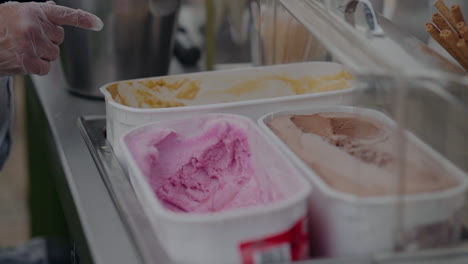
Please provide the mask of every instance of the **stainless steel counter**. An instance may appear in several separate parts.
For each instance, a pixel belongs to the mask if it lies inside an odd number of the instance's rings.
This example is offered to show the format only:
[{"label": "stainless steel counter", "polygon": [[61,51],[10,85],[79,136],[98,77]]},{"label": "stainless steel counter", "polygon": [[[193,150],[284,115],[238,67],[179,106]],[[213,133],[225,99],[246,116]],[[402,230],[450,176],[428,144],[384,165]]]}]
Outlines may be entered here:
[{"label": "stainless steel counter", "polygon": [[90,154],[80,134],[77,124],[78,117],[86,115],[105,115],[105,106],[103,101],[85,99],[72,95],[68,91],[60,67],[56,62],[48,76],[42,77],[33,76],[33,80],[38,99],[42,105],[47,119],[57,155],[64,178],[55,179],[58,186],[60,198],[64,209],[71,234],[76,244],[83,263],[91,260],[95,263],[111,263],[116,264],[141,263],[133,243],[128,235],[114,204]]}]

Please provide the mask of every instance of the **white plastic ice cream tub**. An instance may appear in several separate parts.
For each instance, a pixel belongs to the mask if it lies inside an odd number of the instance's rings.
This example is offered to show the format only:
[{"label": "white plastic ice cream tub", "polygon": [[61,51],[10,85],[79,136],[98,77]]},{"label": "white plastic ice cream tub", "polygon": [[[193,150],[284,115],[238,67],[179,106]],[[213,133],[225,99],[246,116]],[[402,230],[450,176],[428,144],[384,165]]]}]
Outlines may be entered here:
[{"label": "white plastic ice cream tub", "polygon": [[[153,78],[116,82],[104,86],[99,89],[105,95],[107,124],[107,137],[118,157],[121,157],[118,142],[121,136],[132,128],[149,123],[166,120],[185,118],[208,113],[226,113],[244,115],[255,121],[263,115],[279,109],[285,110],[301,108],[313,105],[317,106],[334,105],[346,105],[350,103],[353,90],[354,82],[347,82],[352,89],[298,95],[294,95],[283,81],[270,79],[260,83],[255,83],[256,80],[270,76],[277,76],[286,77],[294,81],[307,76],[311,78],[337,74],[346,69],[341,64],[326,62],[309,62],[284,65],[227,70]],[[117,85],[147,81],[155,81],[168,80],[172,82],[181,81],[186,79],[196,82],[200,88],[198,95],[194,100],[176,100],[185,103],[185,107],[163,108],[145,108],[129,107],[114,100],[108,88]],[[226,93],[218,93],[244,83],[248,86],[261,85],[263,89],[239,95],[226,95]],[[167,94],[161,94],[164,99],[174,98]]]},{"label": "white plastic ice cream tub", "polygon": [[[132,130],[121,138],[122,151],[127,163],[131,182],[139,200],[151,222],[153,228],[159,240],[171,259],[177,263],[259,263],[254,261],[273,256],[280,256],[284,259],[290,259],[293,247],[290,240],[294,239],[297,245],[297,237],[308,255],[307,210],[307,203],[311,188],[307,181],[282,152],[277,149],[262,133],[256,124],[247,118],[235,115],[217,114],[209,114],[189,119],[164,121],[143,126]],[[201,124],[212,118],[225,118],[239,122],[247,127],[247,133],[251,152],[251,156],[256,173],[268,176],[270,180],[284,196],[281,200],[260,206],[240,208],[211,213],[188,213],[174,212],[166,208],[158,198],[134,158],[129,147],[129,143],[147,130],[168,128],[180,131],[180,127],[186,127],[189,133],[197,133]],[[266,174],[257,172],[266,170]]]},{"label": "white plastic ice cream tub", "polygon": [[[381,252],[389,252],[399,247],[408,250],[421,248],[426,240],[432,242],[432,246],[453,242],[453,237],[446,237],[450,229],[455,234],[460,234],[462,215],[460,213],[465,202],[465,194],[468,186],[467,175],[415,136],[409,132],[405,132],[408,140],[443,166],[459,183],[455,187],[438,191],[407,194],[401,196],[393,195],[364,197],[342,192],[330,186],[291,150],[267,125],[269,121],[277,117],[288,115],[310,115],[319,113],[334,112],[356,113],[361,116],[375,120],[394,129],[397,125],[391,118],[380,112],[369,109],[350,107],[318,107],[292,111],[284,111],[267,114],[258,120],[258,124],[266,134],[293,162],[307,177],[314,189],[309,203],[310,209],[311,236],[320,240],[311,251],[316,251],[318,255],[329,257],[343,257],[365,255]],[[341,166],[338,161],[335,166]],[[403,232],[399,233],[403,227]]]}]

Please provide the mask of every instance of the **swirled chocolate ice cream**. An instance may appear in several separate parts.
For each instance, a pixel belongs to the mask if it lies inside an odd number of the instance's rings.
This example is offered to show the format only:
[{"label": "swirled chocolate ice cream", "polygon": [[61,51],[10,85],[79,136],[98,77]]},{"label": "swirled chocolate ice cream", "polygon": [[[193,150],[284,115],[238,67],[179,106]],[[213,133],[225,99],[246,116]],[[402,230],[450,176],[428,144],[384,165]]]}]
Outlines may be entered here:
[{"label": "swirled chocolate ice cream", "polygon": [[443,165],[410,141],[402,148],[395,133],[388,127],[375,120],[360,116],[354,113],[337,113],[322,113],[311,115],[291,115],[279,117],[270,121],[268,125],[276,135],[280,138],[331,187],[343,192],[363,196],[376,196],[391,195],[399,193],[408,194],[437,191],[457,186],[457,180],[449,175]]}]

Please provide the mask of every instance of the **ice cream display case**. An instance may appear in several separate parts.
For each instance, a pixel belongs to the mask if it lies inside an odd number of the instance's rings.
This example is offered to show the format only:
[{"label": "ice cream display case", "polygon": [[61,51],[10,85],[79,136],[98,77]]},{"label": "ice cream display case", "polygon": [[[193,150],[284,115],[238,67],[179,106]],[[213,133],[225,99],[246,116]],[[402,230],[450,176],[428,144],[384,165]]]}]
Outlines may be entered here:
[{"label": "ice cream display case", "polygon": [[107,120],[85,116],[79,121],[83,135],[144,263],[255,263],[394,263],[465,263],[468,258],[468,207],[467,203],[468,175],[468,81],[462,68],[448,61],[374,11],[369,1],[261,0],[251,1],[259,63],[270,66],[115,82],[100,88],[106,98]]}]

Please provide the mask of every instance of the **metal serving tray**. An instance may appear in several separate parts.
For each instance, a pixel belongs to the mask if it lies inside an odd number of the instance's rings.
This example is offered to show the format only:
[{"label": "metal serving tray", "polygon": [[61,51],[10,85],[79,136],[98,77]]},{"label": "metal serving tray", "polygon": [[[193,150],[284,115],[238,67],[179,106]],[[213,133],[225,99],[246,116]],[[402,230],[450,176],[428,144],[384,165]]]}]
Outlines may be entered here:
[{"label": "metal serving tray", "polygon": [[[106,138],[106,121],[104,116],[86,116],[79,119],[78,124],[79,128],[99,171],[103,179],[124,223],[130,236],[134,242],[136,248],[140,255],[141,263],[162,263],[167,264],[171,263],[159,242],[141,205],[137,199],[127,174],[119,162]],[[306,264],[420,264],[434,264],[438,263],[451,264],[463,264],[468,263],[468,245],[463,245],[458,247],[438,250],[396,255],[394,254],[380,254],[366,258],[354,258],[305,261],[299,263]]]},{"label": "metal serving tray", "polygon": [[78,123],[83,137],[86,143],[112,199],[117,208],[130,236],[133,240],[136,248],[140,255],[142,263],[170,263],[169,259],[162,248],[153,231],[149,221],[144,213],[143,209],[138,200],[131,185],[127,174],[117,159],[112,148],[106,138],[106,122],[105,117],[96,116],[80,117]]}]

